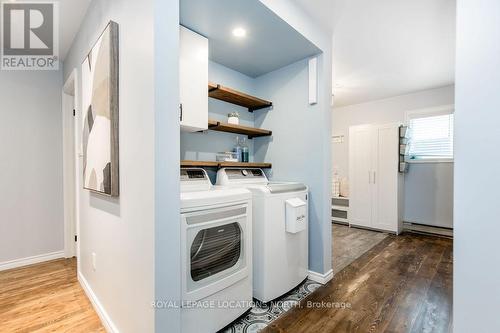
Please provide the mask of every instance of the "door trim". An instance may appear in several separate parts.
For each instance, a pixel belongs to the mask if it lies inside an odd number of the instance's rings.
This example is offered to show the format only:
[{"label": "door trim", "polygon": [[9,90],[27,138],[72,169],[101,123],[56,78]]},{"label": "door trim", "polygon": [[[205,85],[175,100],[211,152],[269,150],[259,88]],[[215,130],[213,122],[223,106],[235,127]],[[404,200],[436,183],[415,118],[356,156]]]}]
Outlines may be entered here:
[{"label": "door trim", "polygon": [[78,184],[79,166],[78,151],[77,146],[78,120],[78,74],[76,69],[74,69],[64,84],[62,91],[62,108],[63,154],[63,191],[64,195],[63,199],[64,217],[64,257],[69,258],[74,256],[79,257],[80,249],[79,244],[81,240],[75,241],[75,236],[79,236],[79,189]]}]

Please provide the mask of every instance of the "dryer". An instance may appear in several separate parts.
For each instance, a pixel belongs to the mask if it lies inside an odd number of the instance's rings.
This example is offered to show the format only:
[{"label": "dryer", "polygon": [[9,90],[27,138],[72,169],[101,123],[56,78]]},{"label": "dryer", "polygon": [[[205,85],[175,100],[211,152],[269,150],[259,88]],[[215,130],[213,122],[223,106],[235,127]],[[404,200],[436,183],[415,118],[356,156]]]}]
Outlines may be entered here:
[{"label": "dryer", "polygon": [[249,309],[252,304],[252,209],[251,193],[244,189],[214,189],[205,170],[194,168],[180,170],[181,194],[181,245],[182,299],[181,310],[182,332],[194,333],[205,332],[216,332],[232,322]]},{"label": "dryer", "polygon": [[308,187],[302,183],[284,182],[270,182],[262,169],[225,168],[218,171],[216,184],[221,188],[238,188],[251,190],[253,197],[253,294],[255,298],[263,302],[268,302],[290,291],[308,277]]}]

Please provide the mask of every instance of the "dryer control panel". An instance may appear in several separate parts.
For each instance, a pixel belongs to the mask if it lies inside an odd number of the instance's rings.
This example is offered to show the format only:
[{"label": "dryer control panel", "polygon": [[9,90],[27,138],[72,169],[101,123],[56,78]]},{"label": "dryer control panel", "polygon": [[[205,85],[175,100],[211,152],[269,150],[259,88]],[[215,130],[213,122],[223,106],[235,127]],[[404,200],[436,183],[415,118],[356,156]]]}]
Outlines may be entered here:
[{"label": "dryer control panel", "polygon": [[200,168],[180,168],[180,178],[181,192],[185,192],[202,191],[210,190],[212,188],[212,184],[205,170]]}]

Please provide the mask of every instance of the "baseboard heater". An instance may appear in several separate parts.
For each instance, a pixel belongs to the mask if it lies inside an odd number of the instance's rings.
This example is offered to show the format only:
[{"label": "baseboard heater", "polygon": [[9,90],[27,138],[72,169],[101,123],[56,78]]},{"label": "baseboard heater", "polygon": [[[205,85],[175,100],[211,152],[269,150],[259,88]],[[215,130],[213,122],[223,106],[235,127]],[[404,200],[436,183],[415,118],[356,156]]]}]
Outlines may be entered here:
[{"label": "baseboard heater", "polygon": [[436,235],[449,238],[453,238],[453,229],[444,227],[433,226],[421,224],[410,222],[404,222],[403,225],[404,231],[431,235]]}]

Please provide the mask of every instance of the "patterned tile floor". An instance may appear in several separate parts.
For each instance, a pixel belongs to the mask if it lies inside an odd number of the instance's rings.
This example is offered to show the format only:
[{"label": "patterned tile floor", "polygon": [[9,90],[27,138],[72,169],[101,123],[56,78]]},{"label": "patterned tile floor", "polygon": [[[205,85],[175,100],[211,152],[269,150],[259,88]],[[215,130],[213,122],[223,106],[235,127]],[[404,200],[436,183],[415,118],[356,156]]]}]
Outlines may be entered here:
[{"label": "patterned tile floor", "polygon": [[219,333],[251,333],[260,331],[270,323],[276,319],[314,291],[322,285],[307,279],[303,283],[288,293],[276,300],[266,303],[261,303],[257,301],[256,306],[254,307],[248,312],[230,325],[220,331]]}]

